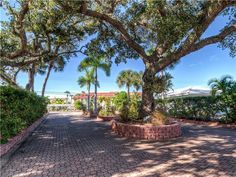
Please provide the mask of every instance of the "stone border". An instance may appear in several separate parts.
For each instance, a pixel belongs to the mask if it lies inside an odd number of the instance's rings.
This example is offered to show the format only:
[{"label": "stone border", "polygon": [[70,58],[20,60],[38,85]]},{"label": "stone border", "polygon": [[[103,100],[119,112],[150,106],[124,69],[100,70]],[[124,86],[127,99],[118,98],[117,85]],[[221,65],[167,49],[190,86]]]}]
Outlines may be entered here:
[{"label": "stone border", "polygon": [[192,120],[185,118],[169,118],[173,121],[176,121],[180,123],[187,123],[200,125],[214,127],[220,127],[225,128],[236,129],[236,124],[225,124],[218,122],[210,121],[206,121]]},{"label": "stone border", "polygon": [[153,126],[155,125],[148,125],[128,124],[122,123],[115,121],[113,121],[112,124],[112,130],[119,135],[126,137],[137,138],[141,139],[156,140],[167,140],[173,138],[175,138],[181,136],[182,133],[180,124],[176,122],[173,122],[173,124],[167,125]]},{"label": "stone border", "polygon": [[31,125],[27,128],[23,130],[17,135],[10,139],[9,140],[6,144],[1,144],[0,147],[0,156],[1,158],[6,154],[11,151],[13,151],[17,149],[16,145],[17,146],[19,147],[21,143],[25,140],[26,140],[27,137],[38,127],[47,115],[47,114],[45,115],[41,118],[36,121]]},{"label": "stone border", "polygon": [[116,117],[114,116],[102,116],[98,115],[97,118],[98,120],[105,121],[110,121],[114,119]]}]

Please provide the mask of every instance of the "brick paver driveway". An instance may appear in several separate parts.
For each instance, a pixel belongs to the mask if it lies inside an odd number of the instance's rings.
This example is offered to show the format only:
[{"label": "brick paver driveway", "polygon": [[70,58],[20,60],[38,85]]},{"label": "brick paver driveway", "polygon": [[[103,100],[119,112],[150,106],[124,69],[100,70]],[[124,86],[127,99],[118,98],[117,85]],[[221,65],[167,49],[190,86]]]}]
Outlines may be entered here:
[{"label": "brick paver driveway", "polygon": [[76,113],[51,113],[46,120],[10,159],[10,160],[2,170],[2,176],[77,176],[122,176],[126,177],[133,176],[193,176],[215,176],[219,177],[226,176],[236,176],[236,131],[228,129],[204,127],[187,125],[183,127],[184,133],[182,137],[166,142],[154,142],[135,140],[122,138],[115,135],[110,132],[109,123],[98,122],[95,120],[87,120]]}]

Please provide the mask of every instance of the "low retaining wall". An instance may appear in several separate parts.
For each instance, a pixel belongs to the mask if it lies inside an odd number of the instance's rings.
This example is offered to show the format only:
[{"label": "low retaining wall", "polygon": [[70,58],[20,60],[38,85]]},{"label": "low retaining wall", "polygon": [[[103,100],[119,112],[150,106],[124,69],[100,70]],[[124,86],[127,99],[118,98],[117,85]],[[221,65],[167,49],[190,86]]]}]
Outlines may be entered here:
[{"label": "low retaining wall", "polygon": [[128,124],[122,123],[115,121],[113,121],[112,124],[112,130],[119,135],[126,137],[138,138],[142,139],[155,140],[165,140],[181,136],[182,133],[180,124],[176,122],[172,123],[174,124],[166,125],[155,126],[151,125],[142,125]]},{"label": "low retaining wall", "polygon": [[97,119],[99,120],[106,121],[110,121],[114,119],[116,117],[112,116],[99,116],[98,114]]},{"label": "low retaining wall", "polygon": [[39,119],[30,126],[22,131],[22,132],[10,139],[9,140],[6,144],[4,144],[0,145],[0,157],[1,157],[10,151],[16,147],[14,146],[16,146],[22,143],[30,134],[43,120],[46,116],[46,115],[44,116],[43,117]]}]

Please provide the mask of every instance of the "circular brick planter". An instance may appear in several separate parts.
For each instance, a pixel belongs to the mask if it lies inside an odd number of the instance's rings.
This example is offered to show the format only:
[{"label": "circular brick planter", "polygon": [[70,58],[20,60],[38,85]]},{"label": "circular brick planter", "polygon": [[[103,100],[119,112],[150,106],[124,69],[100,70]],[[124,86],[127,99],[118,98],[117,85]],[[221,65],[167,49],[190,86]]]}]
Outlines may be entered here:
[{"label": "circular brick planter", "polygon": [[148,125],[128,124],[122,123],[115,121],[113,121],[112,124],[112,130],[119,135],[126,137],[130,137],[135,138],[153,140],[166,140],[177,137],[181,136],[182,133],[180,124],[176,122],[171,123],[173,124],[156,126],[152,125]]},{"label": "circular brick planter", "polygon": [[98,115],[97,118],[98,119],[104,121],[110,121],[114,119],[116,117],[112,116],[102,116]]}]

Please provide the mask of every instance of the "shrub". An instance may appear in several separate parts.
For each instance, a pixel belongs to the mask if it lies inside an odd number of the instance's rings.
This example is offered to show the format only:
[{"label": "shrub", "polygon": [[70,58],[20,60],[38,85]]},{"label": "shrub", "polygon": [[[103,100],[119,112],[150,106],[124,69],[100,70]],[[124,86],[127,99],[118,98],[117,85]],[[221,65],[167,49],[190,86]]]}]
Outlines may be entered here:
[{"label": "shrub", "polygon": [[9,138],[15,135],[21,131],[23,129],[29,126],[30,125],[39,118],[43,116],[47,109],[47,105],[48,99],[38,96],[34,93],[21,89],[19,89],[7,86],[1,86],[0,89],[1,96],[0,99],[1,107],[0,118],[1,116],[0,123],[0,127],[2,139],[1,138],[1,143],[5,143]]},{"label": "shrub", "polygon": [[51,99],[51,104],[65,104],[65,100],[61,98],[56,98],[52,100]]},{"label": "shrub", "polygon": [[227,123],[232,122],[236,122],[236,114],[235,110],[236,100],[236,96],[230,95],[224,96],[226,95],[222,95],[218,96],[208,96],[190,97],[174,98],[170,98],[162,100],[157,100],[157,109],[163,110],[168,116],[177,117],[182,117],[190,119],[207,121],[214,120],[215,120]]},{"label": "shrub", "polygon": [[137,121],[139,117],[138,118],[140,103],[140,96],[137,94],[135,94],[131,96],[129,101],[128,103],[124,102],[122,103],[124,103],[122,107],[120,112],[121,112],[120,116],[122,121],[126,122],[129,121]]},{"label": "shrub", "polygon": [[122,92],[116,93],[117,94],[113,97],[112,102],[114,105],[116,110],[121,112],[124,107],[124,105],[127,105],[128,104],[128,100],[127,93],[123,91]]},{"label": "shrub", "polygon": [[80,101],[79,100],[75,102],[74,105],[77,110],[80,110],[85,111],[86,110],[86,106]]},{"label": "shrub", "polygon": [[168,119],[167,118],[164,114],[159,111],[154,111],[151,115],[151,123],[154,125],[164,125],[169,123]]},{"label": "shrub", "polygon": [[103,105],[99,108],[99,115],[102,116],[114,116],[115,114],[115,109],[113,105],[112,107],[111,100],[112,102],[111,98],[105,98],[105,96],[102,100],[101,104]]}]

